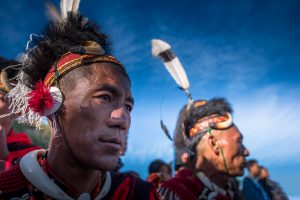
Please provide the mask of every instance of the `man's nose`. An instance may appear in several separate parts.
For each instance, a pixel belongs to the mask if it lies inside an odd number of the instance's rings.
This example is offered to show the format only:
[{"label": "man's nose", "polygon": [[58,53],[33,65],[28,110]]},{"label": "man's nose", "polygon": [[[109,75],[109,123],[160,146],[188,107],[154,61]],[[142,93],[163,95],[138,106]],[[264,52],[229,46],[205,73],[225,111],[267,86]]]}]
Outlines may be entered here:
[{"label": "man's nose", "polygon": [[244,150],[243,154],[245,157],[249,156],[250,153],[248,149],[244,146]]},{"label": "man's nose", "polygon": [[118,128],[122,130],[125,130],[129,128],[130,121],[130,117],[126,112],[125,108],[124,107],[120,107],[115,109],[111,112],[110,120],[109,118],[108,126]]}]

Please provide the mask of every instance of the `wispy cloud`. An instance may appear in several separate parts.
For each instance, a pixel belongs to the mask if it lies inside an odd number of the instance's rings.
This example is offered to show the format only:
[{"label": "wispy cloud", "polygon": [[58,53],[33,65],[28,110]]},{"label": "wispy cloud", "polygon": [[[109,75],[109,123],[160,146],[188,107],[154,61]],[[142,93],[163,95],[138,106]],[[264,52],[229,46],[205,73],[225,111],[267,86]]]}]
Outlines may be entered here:
[{"label": "wispy cloud", "polygon": [[300,147],[298,144],[300,143],[299,128],[298,124],[299,124],[298,116],[300,115],[300,106],[296,99],[299,98],[299,94],[300,88],[290,88],[272,86],[259,90],[256,93],[247,95],[245,99],[234,104],[236,109],[236,120],[245,137],[245,143],[251,151],[251,157],[255,157],[263,162],[270,164],[277,164],[289,161],[291,163],[299,163],[298,159],[295,159],[300,151]]},{"label": "wispy cloud", "polygon": [[289,196],[289,199],[292,200],[300,200],[300,196]]}]

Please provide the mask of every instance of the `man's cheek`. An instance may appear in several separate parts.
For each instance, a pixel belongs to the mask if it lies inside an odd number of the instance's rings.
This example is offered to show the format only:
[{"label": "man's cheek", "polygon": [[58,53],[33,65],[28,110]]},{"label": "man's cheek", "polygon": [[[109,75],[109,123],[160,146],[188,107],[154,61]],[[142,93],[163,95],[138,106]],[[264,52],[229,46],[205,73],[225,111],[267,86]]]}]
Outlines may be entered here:
[{"label": "man's cheek", "polygon": [[81,105],[80,108],[81,112],[80,110],[80,113],[82,117],[85,121],[92,121],[96,119],[97,118],[96,116],[97,110],[93,108],[92,104],[84,104],[86,105]]}]

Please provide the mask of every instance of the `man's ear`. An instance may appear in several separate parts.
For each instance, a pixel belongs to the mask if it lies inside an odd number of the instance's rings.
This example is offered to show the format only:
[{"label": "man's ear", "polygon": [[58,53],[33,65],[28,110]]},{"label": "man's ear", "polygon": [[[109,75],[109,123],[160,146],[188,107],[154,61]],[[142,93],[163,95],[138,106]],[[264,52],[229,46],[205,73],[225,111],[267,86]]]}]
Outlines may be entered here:
[{"label": "man's ear", "polygon": [[218,155],[220,152],[220,151],[217,139],[215,136],[211,135],[209,135],[208,140],[208,144],[209,146],[215,153],[216,154]]}]

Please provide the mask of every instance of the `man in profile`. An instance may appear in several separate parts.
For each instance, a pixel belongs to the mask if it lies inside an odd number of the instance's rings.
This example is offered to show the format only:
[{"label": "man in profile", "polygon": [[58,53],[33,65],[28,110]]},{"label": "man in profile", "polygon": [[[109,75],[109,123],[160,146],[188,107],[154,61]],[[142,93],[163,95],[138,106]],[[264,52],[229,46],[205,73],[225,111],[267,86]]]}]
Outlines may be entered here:
[{"label": "man in profile", "polygon": [[224,200],[235,199],[235,195],[230,184],[230,178],[243,175],[243,171],[246,162],[245,158],[249,153],[247,149],[243,144],[243,137],[237,127],[232,120],[232,108],[226,100],[221,98],[217,98],[206,101],[199,100],[185,106],[186,113],[181,115],[178,121],[177,127],[181,127],[175,134],[183,134],[184,143],[189,149],[191,167],[180,170],[176,176],[163,184],[159,189],[159,193],[166,199],[179,199],[184,200],[207,199],[213,199]]}]

